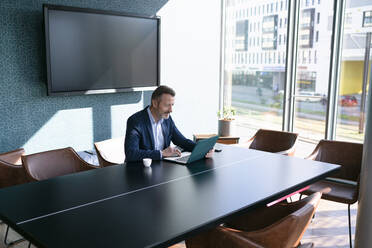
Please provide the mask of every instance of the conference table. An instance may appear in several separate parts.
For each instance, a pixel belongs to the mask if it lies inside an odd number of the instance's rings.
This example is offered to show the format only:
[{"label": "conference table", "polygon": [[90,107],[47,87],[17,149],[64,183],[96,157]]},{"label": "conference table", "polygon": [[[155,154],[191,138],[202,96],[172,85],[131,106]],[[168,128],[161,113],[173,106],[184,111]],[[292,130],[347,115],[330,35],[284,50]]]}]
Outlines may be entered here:
[{"label": "conference table", "polygon": [[166,247],[181,241],[204,230],[218,225],[229,219],[254,208],[264,206],[282,197],[330,175],[338,169],[338,165],[313,161],[227,145],[216,144],[223,151],[214,154],[213,158],[200,160],[186,166],[164,161],[154,161],[149,169],[138,163],[130,163],[62,176],[47,180],[20,185],[0,190],[0,219],[38,247]]}]

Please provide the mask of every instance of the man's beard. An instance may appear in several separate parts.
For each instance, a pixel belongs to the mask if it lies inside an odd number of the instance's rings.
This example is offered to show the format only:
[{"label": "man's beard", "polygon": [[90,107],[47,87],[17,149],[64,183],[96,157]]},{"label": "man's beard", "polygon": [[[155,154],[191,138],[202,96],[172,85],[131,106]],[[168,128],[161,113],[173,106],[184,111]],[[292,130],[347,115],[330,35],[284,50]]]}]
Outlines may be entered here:
[{"label": "man's beard", "polygon": [[168,119],[170,115],[170,113],[164,113],[162,116],[163,119]]}]

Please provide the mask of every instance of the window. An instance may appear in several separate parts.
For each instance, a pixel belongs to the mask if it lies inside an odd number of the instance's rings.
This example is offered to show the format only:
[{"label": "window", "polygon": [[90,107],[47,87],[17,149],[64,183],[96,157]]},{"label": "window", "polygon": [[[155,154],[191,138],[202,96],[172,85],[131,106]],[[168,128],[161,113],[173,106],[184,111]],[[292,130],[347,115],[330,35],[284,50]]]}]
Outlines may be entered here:
[{"label": "window", "polygon": [[278,42],[280,46],[281,43],[281,35],[279,35],[279,37]]},{"label": "window", "polygon": [[372,27],[372,11],[364,11],[363,14],[363,27]]},{"label": "window", "polygon": [[319,38],[319,31],[316,31],[316,42],[318,42]]},{"label": "window", "polygon": [[282,28],[282,18],[280,18],[279,23],[279,27]]},{"label": "window", "polygon": [[315,49],[314,54],[314,64],[317,64],[317,52]]},{"label": "window", "polygon": [[[354,8],[346,8],[345,13],[351,13],[352,20],[350,25],[345,25],[343,29],[348,31],[343,33],[343,44],[342,51],[340,55],[341,62],[339,82],[339,89],[337,102],[338,106],[337,109],[336,140],[342,140],[354,142],[363,142],[365,130],[365,119],[366,103],[372,99],[367,99],[367,86],[369,82],[367,78],[372,76],[371,64],[372,52],[370,50],[370,57],[369,61],[364,58],[367,48],[366,41],[372,26],[372,18],[371,1],[367,1],[370,6],[364,5],[361,0],[359,6],[352,6],[359,8],[357,13]],[[346,4],[354,3],[359,1],[346,0]],[[357,26],[353,23],[355,19],[360,20]],[[355,48],[359,48],[359,52],[355,52]],[[370,69],[364,71],[365,67]],[[321,63],[322,59],[318,61]]]},{"label": "window", "polygon": [[281,1],[280,4],[280,11],[284,10],[283,9],[283,1]]},{"label": "window", "polygon": [[317,24],[321,23],[320,22],[320,13],[318,11],[317,16]]},{"label": "window", "polygon": [[[270,129],[281,130],[282,124],[282,114],[284,81],[285,79],[284,56],[286,52],[286,47],[282,46],[278,49],[278,19],[279,3],[281,7],[280,15],[284,18],[287,14],[285,10],[285,0],[270,0],[263,2],[225,0],[227,4],[225,6],[226,16],[224,38],[226,46],[225,53],[225,59],[223,68],[230,76],[225,78],[223,83],[229,91],[224,93],[223,105],[233,106],[237,111],[236,121],[237,129],[242,140],[251,136],[257,130],[251,127],[257,124],[261,126],[266,126],[270,123]],[[236,32],[237,20],[227,14],[243,9],[246,11],[248,5],[248,13],[252,12],[248,25],[249,30],[247,39],[250,44],[248,53],[243,51],[245,64],[234,63],[230,58],[238,60],[237,44],[235,41],[237,37]],[[274,118],[269,120],[265,120],[269,112]],[[286,30],[280,30],[282,40]],[[256,5],[256,17],[253,17],[255,5]],[[250,104],[240,104],[248,100]],[[237,91],[242,92],[239,94],[233,94]],[[284,25],[284,20],[282,20],[282,28]],[[234,5],[228,4],[234,1]],[[278,66],[268,66],[274,64]],[[244,66],[249,64],[253,66]]]}]

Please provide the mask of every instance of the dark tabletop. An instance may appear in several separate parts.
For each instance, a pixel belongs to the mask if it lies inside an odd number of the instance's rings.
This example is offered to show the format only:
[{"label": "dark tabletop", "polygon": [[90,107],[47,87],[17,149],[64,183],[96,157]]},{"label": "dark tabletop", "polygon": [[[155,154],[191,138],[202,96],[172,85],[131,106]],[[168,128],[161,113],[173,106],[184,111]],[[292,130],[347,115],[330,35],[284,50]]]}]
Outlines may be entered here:
[{"label": "dark tabletop", "polygon": [[337,169],[337,165],[307,160],[242,148],[217,144],[224,151],[214,154],[214,158],[198,161],[187,166],[163,161],[153,161],[151,168],[146,168],[140,163],[114,166],[55,178],[43,181],[16,186],[0,190],[0,218],[36,245],[43,247],[165,247],[182,240],[199,231],[216,225],[233,216],[257,206],[263,205],[325,177]]}]

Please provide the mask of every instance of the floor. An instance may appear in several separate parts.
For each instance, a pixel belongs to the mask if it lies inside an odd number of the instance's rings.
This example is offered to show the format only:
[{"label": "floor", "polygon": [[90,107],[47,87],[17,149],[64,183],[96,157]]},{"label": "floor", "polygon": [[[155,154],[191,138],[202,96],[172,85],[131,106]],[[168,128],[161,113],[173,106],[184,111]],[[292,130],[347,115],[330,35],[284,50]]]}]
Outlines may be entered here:
[{"label": "floor", "polygon": [[[322,200],[316,212],[316,216],[310,224],[302,240],[303,243],[309,242],[313,242],[316,248],[329,248],[340,247],[345,248],[349,247],[348,228],[348,222],[347,205]],[[351,209],[352,219],[352,226],[353,240],[354,236],[357,208],[357,204],[353,204]],[[6,226],[5,224],[0,224],[0,238],[3,240],[5,234]],[[11,246],[13,248],[28,248],[28,242],[21,242],[21,243]],[[14,231],[10,231],[10,239],[13,240],[19,237]],[[185,248],[184,242],[182,242],[171,247],[173,248]],[[5,248],[5,245],[1,241],[0,248]]]}]

